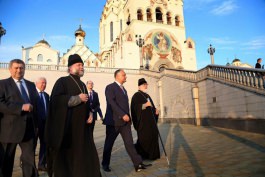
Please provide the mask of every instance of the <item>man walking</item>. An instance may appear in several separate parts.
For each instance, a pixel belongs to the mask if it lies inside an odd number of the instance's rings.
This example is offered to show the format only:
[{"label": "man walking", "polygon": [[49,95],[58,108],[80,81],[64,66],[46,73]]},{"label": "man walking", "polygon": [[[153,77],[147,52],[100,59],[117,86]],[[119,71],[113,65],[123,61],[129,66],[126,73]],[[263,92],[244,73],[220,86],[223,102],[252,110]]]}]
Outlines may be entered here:
[{"label": "man walking", "polygon": [[120,70],[115,71],[114,75],[115,81],[114,83],[108,85],[105,90],[106,99],[107,103],[107,107],[104,121],[103,122],[106,126],[106,135],[103,154],[102,166],[104,171],[109,172],[111,171],[110,167],[109,167],[111,155],[112,148],[115,141],[118,135],[121,134],[126,150],[130,157],[134,165],[136,172],[143,170],[141,169],[145,169],[152,164],[147,165],[143,164],[141,156],[137,154],[133,142],[132,134],[131,129],[131,121],[129,111],[129,102],[127,92],[123,86],[126,81],[126,74],[123,69],[118,69]]},{"label": "man walking", "polygon": [[102,112],[100,108],[100,104],[99,100],[98,93],[93,90],[94,84],[90,79],[88,82],[87,80],[87,85],[89,100],[90,108],[93,114],[93,120],[91,124],[92,135],[94,130],[95,124],[96,119],[97,121],[97,113],[98,113],[102,121],[103,117]]},{"label": "man walking", "polygon": [[84,74],[84,62],[78,54],[69,55],[68,64],[68,70],[69,74],[68,76],[59,78],[56,82],[52,90],[50,101],[50,109],[45,132],[45,137],[46,135],[48,149],[52,152],[47,162],[48,163],[52,163],[53,171],[55,177],[100,177],[100,166],[97,152],[91,132],[89,128],[89,124],[92,123],[92,115],[90,111],[88,100],[88,93],[85,85],[80,79]]},{"label": "man walking", "polygon": [[0,176],[5,177],[12,177],[13,168],[14,164],[14,159],[17,145],[19,144],[22,153],[20,158],[22,163],[22,167],[23,177],[37,177],[37,171],[35,165],[34,154],[34,140],[36,131],[37,123],[37,117],[36,112],[38,95],[34,83],[24,79],[25,69],[25,63],[19,59],[15,59],[10,61],[9,65],[9,69],[11,77],[0,81],[0,152]]},{"label": "man walking", "polygon": [[46,171],[46,144],[44,140],[44,133],[47,115],[48,115],[49,96],[45,91],[47,82],[46,79],[47,78],[41,77],[37,79],[35,83],[37,91],[38,91],[39,97],[37,104],[38,106],[38,131],[36,136],[35,145],[35,153],[38,139],[40,140],[39,157],[38,166],[38,170],[41,171]]}]

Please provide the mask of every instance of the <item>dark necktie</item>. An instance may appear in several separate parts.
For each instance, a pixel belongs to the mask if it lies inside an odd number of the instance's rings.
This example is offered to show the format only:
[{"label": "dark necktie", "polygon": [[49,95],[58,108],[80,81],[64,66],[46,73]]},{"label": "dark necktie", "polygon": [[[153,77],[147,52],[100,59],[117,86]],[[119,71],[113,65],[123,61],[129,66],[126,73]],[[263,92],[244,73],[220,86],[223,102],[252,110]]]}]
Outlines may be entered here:
[{"label": "dark necktie", "polygon": [[18,81],[18,83],[20,90],[22,96],[25,103],[30,103],[30,100],[24,87],[22,84],[22,81]]},{"label": "dark necktie", "polygon": [[46,113],[45,104],[43,96],[44,96],[43,92],[40,92],[40,98],[41,110],[42,108],[45,115],[46,115]]},{"label": "dark necktie", "polygon": [[92,105],[93,99],[92,92],[89,92],[89,99],[90,105]]},{"label": "dark necktie", "polygon": [[122,90],[125,95],[126,93],[124,88],[121,84],[120,87]]}]

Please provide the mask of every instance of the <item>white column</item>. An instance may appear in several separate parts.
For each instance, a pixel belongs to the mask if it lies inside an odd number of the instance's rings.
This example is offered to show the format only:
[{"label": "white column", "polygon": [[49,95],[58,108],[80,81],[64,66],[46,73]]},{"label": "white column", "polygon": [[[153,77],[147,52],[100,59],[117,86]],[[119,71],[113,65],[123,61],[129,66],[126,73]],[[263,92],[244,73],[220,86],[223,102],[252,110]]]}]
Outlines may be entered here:
[{"label": "white column", "polygon": [[198,126],[202,125],[201,124],[200,119],[200,115],[199,100],[199,90],[197,86],[196,86],[192,88],[192,94],[194,102],[195,118],[195,124]]},{"label": "white column", "polygon": [[163,91],[162,82],[160,79],[158,82],[159,93],[160,105],[160,115],[163,120],[164,117],[164,112],[163,97]]}]

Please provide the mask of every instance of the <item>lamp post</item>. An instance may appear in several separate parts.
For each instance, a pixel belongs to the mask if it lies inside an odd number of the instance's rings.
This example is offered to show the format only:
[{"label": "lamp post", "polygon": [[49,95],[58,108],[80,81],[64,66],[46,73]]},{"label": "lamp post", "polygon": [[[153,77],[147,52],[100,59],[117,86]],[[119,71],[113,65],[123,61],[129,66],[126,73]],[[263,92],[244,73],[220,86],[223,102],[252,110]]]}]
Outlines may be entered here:
[{"label": "lamp post", "polygon": [[6,34],[6,30],[2,27],[2,23],[0,21],[0,45],[1,43],[1,37]]},{"label": "lamp post", "polygon": [[141,38],[141,35],[136,35],[135,37],[137,38],[136,41],[137,46],[139,46],[139,50],[140,62],[140,69],[143,69],[143,61],[142,52],[142,48],[144,44],[144,39]]},{"label": "lamp post", "polygon": [[214,59],[215,47],[214,49],[210,43],[210,46],[207,51],[208,51],[209,55],[210,53],[211,60],[211,64],[214,64]]}]

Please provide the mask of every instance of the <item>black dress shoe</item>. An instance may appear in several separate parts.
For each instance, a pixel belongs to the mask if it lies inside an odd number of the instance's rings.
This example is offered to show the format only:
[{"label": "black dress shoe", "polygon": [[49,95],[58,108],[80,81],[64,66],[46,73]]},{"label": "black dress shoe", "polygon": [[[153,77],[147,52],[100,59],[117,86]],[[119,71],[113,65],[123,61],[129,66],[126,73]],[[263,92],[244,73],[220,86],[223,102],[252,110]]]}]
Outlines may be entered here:
[{"label": "black dress shoe", "polygon": [[139,164],[139,165],[135,167],[135,171],[138,172],[139,172],[144,169],[147,169],[142,165],[144,164]]},{"label": "black dress shoe", "polygon": [[109,166],[104,166],[102,167],[105,172],[111,172],[111,168],[110,170]]}]

